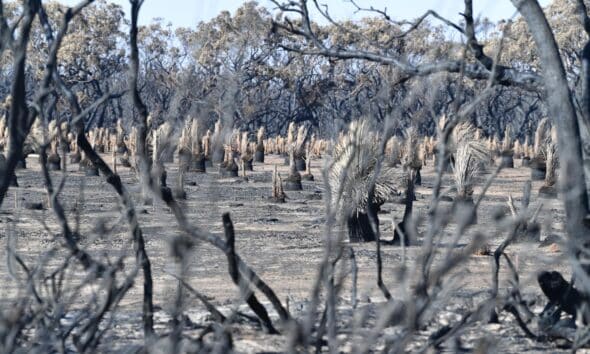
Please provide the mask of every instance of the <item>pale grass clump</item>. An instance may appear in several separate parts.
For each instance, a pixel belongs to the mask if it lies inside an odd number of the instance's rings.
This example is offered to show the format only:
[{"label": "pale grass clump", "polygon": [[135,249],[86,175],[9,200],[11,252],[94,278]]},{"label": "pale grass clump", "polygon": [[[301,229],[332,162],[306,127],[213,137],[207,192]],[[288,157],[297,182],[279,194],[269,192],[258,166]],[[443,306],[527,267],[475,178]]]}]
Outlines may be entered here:
[{"label": "pale grass clump", "polygon": [[414,127],[408,127],[404,132],[404,141],[402,157],[402,163],[404,167],[414,170],[418,170],[422,167],[424,156],[425,155],[423,145],[420,143],[418,133]]},{"label": "pale grass clump", "polygon": [[206,133],[201,140],[203,148],[203,154],[205,159],[210,159],[211,157],[211,146],[212,134],[210,130],[208,129]]},{"label": "pale grass clump", "polygon": [[210,154],[212,162],[218,163],[223,162],[225,153],[224,149],[224,144],[227,144],[226,137],[224,133],[224,129],[219,118],[215,123],[213,131],[210,138]]},{"label": "pale grass clump", "polygon": [[[452,129],[445,147],[446,155],[454,158],[460,146],[465,145],[471,155],[482,161],[489,160],[491,153],[496,146],[491,139],[488,138],[487,145],[485,140],[482,139],[482,132],[477,129],[472,123],[464,121],[456,124]],[[446,128],[447,129],[450,122],[444,114],[439,120],[437,128],[437,132],[439,140]],[[435,146],[432,146],[433,152],[437,149],[442,142],[438,141]]]},{"label": "pale grass clump", "polygon": [[285,202],[285,198],[286,198],[283,187],[282,182],[282,180],[278,171],[277,165],[274,165],[274,168],[272,178],[272,200],[280,203]]},{"label": "pale grass clump", "polygon": [[5,119],[2,117],[0,117],[0,152],[5,150],[6,148],[7,150],[8,143],[7,145],[8,139],[8,133]]},{"label": "pale grass clump", "polygon": [[277,139],[278,153],[282,155],[286,155],[288,152],[288,150],[287,145],[288,147],[287,139],[281,136],[280,135]]},{"label": "pale grass clump", "polygon": [[302,159],[305,154],[305,144],[307,140],[308,134],[308,129],[305,125],[300,125],[297,131],[297,135],[295,143],[295,157],[298,159]]},{"label": "pale grass clump", "polygon": [[522,144],[521,144],[519,140],[516,140],[513,147],[514,155],[518,157],[522,157],[524,154],[524,148]]},{"label": "pale grass clump", "polygon": [[116,140],[117,152],[120,153],[125,153],[127,150],[127,146],[125,142],[125,138],[126,136],[124,128],[121,119],[118,119],[116,125]]},{"label": "pale grass clump", "polygon": [[387,142],[385,148],[385,154],[388,160],[388,163],[393,166],[398,165],[401,161],[402,153],[402,149],[401,144],[399,140],[396,136],[392,136]]},{"label": "pale grass clump", "polygon": [[423,140],[423,144],[422,142],[424,156],[423,157],[423,163],[426,163],[427,160],[430,160],[434,158],[435,152],[435,146],[436,146],[434,137],[430,135],[430,137],[426,136]]},{"label": "pale grass clump", "polygon": [[264,139],[265,134],[265,130],[264,126],[262,126],[258,129],[257,134],[257,140],[256,151],[259,151],[263,153],[265,152]]},{"label": "pale grass clump", "polygon": [[510,125],[507,125],[504,133],[504,137],[502,141],[501,149],[501,153],[505,155],[512,154],[514,153],[513,149],[512,128]]},{"label": "pale grass clump", "polygon": [[[264,152],[266,154],[276,154],[277,152],[276,139],[272,139],[266,138],[268,139],[264,139],[262,145],[264,149],[263,153]],[[258,146],[257,144],[257,148],[258,150]]]},{"label": "pale grass clump", "polygon": [[24,154],[27,155],[31,153],[38,152],[40,146],[44,140],[44,134],[43,129],[40,118],[36,118],[31,128],[31,132],[30,133],[25,140],[24,149]]},{"label": "pale grass clump", "polygon": [[[178,142],[178,165],[179,175],[189,170],[191,165],[192,160],[191,137],[191,121],[187,120],[182,128],[180,136]],[[183,188],[182,190],[183,183],[179,183],[180,186],[178,190],[179,195],[182,195]],[[184,183],[184,176],[178,180]]]},{"label": "pale grass clump", "polygon": [[243,159],[251,157],[252,153],[248,139],[248,132],[242,132],[239,136],[239,151]]},{"label": "pale grass clump", "polygon": [[552,187],[556,184],[557,180],[557,172],[556,174],[558,164],[557,151],[557,146],[552,140],[546,144],[545,150],[546,170],[544,184],[545,187]]},{"label": "pale grass clump", "polygon": [[528,135],[526,137],[525,135],[525,140],[522,146],[522,149],[523,157],[526,157],[530,159],[533,155],[533,148],[530,143]]},{"label": "pale grass clump", "polygon": [[476,157],[472,153],[470,146],[464,143],[459,146],[455,154],[455,161],[453,166],[453,177],[457,190],[457,197],[464,200],[471,199],[473,194],[473,190],[474,180],[479,170],[480,165]]},{"label": "pale grass clump", "polygon": [[329,182],[332,192],[332,202],[335,207],[349,210],[353,213],[362,212],[367,212],[369,191],[373,179],[375,183],[372,202],[379,205],[386,201],[399,190],[397,183],[401,180],[401,172],[391,167],[381,166],[378,176],[374,177],[380,153],[379,146],[379,138],[377,134],[371,131],[367,120],[352,121],[347,132],[334,147],[329,173]]},{"label": "pale grass clump", "polygon": [[288,126],[287,133],[287,139],[286,143],[288,147],[292,146],[292,145],[295,141],[295,131],[296,129],[295,124],[294,122],[290,122]]},{"label": "pale grass clump", "polygon": [[201,158],[203,153],[202,144],[202,137],[200,124],[199,119],[191,118],[190,128],[188,132],[187,132],[190,137],[190,148],[193,156]]},{"label": "pale grass clump", "polygon": [[153,137],[152,144],[152,161],[156,164],[162,164],[166,162],[173,162],[173,152],[176,148],[173,143],[174,130],[172,126],[169,122],[165,122],[156,129],[153,129],[152,133]]},{"label": "pale grass clump", "polygon": [[548,118],[544,118],[539,121],[537,128],[535,132],[533,151],[535,158],[540,159],[544,161],[544,153],[543,148],[546,141],[548,137],[548,130],[549,122]]},{"label": "pale grass clump", "polygon": [[456,125],[453,130],[450,137],[448,149],[451,154],[456,155],[460,147],[463,146],[469,154],[478,160],[484,161],[489,160],[490,150],[481,139],[476,139],[476,129],[470,122],[461,122]]},{"label": "pale grass clump", "polygon": [[242,172],[242,177],[246,177],[246,170],[252,170],[252,162],[254,157],[253,155],[253,151],[249,143],[248,136],[248,132],[242,132],[240,139],[240,169]]}]

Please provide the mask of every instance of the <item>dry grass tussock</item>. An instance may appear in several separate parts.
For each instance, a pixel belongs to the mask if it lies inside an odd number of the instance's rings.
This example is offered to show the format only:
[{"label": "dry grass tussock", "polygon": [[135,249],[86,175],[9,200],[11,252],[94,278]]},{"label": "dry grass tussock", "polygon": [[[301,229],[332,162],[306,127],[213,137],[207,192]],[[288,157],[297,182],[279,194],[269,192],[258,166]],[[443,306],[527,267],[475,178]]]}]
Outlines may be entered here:
[{"label": "dry grass tussock", "polygon": [[350,122],[348,130],[334,146],[329,173],[329,184],[332,191],[332,205],[340,209],[349,209],[355,212],[367,212],[369,189],[374,180],[374,188],[373,201],[377,204],[382,204],[403,188],[400,184],[402,180],[403,171],[395,168],[382,165],[377,169],[378,162],[381,155],[379,140],[379,135],[371,130],[367,120]]}]

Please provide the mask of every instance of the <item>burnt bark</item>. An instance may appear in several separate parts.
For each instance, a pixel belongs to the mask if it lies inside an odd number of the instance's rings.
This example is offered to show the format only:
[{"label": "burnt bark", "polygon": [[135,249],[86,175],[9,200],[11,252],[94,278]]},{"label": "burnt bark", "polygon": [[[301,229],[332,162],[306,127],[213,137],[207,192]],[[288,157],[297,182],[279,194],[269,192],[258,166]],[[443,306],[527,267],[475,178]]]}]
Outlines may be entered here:
[{"label": "burnt bark", "polygon": [[557,129],[560,166],[560,189],[569,191],[563,195],[567,221],[566,226],[569,236],[577,240],[584,240],[590,229],[585,225],[585,220],[588,213],[588,202],[585,177],[583,166],[582,143],[578,121],[565,71],[554,36],[541,7],[537,1],[531,0],[511,0],[527,23],[531,34],[537,47],[543,70],[542,72],[545,85],[545,93],[549,113]]},{"label": "burnt bark", "polygon": [[238,265],[235,249],[235,234],[233,224],[229,215],[229,213],[224,213],[222,217],[228,251],[226,255],[228,262],[228,271],[232,280],[236,286],[238,286],[245,301],[261,321],[261,324],[269,334],[278,334],[278,331],[274,327],[266,310],[262,304],[258,300],[250,286],[249,282],[241,276]]},{"label": "burnt bark", "polygon": [[11,92],[12,101],[7,122],[10,140],[6,162],[5,173],[0,176],[0,206],[13,179],[14,172],[18,164],[22,159],[24,142],[31,128],[33,122],[37,115],[36,109],[30,110],[27,103],[26,74],[27,48],[29,40],[32,24],[40,5],[38,1],[32,0],[24,1],[23,16],[20,27],[18,40],[15,40],[6,23],[6,19],[2,15],[2,24],[1,28],[2,40],[2,49],[9,46],[12,51],[13,63],[13,79],[10,92]]},{"label": "burnt bark", "polygon": [[588,323],[589,315],[590,315],[587,310],[588,302],[588,297],[577,290],[572,284],[565,280],[559,272],[555,271],[543,271],[538,276],[537,280],[543,292],[550,302],[546,305],[546,309],[553,305],[557,305],[563,311],[575,318],[580,310],[584,318],[585,323]]},{"label": "burnt bark", "polygon": [[368,214],[363,212],[354,212],[348,217],[347,222],[349,238],[349,242],[368,242],[375,241],[376,238],[371,226]]}]

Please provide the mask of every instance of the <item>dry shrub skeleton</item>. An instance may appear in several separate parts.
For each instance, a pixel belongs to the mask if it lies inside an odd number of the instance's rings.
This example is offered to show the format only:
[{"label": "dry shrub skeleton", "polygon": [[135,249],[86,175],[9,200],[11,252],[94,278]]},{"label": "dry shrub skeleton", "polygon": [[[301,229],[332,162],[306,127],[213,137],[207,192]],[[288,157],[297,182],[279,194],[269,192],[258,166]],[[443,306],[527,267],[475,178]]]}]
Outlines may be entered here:
[{"label": "dry shrub skeleton", "polygon": [[[588,170],[590,114],[589,45],[590,21],[585,1],[555,0],[544,9],[534,0],[511,0],[521,16],[496,25],[474,18],[473,0],[465,0],[460,24],[430,10],[414,21],[396,21],[385,11],[354,0],[345,4],[369,17],[359,22],[334,20],[329,7],[314,1],[273,1],[274,11],[248,1],[233,14],[226,12],[193,28],[173,29],[159,21],[138,27],[143,0],[129,0],[129,10],[103,0],[83,0],[71,7],[39,0],[0,2],[0,77],[0,240],[6,261],[0,271],[5,284],[0,303],[0,352],[310,352],[557,351],[590,348],[588,327],[590,302]],[[309,18],[312,10],[328,21],[320,26]]]}]

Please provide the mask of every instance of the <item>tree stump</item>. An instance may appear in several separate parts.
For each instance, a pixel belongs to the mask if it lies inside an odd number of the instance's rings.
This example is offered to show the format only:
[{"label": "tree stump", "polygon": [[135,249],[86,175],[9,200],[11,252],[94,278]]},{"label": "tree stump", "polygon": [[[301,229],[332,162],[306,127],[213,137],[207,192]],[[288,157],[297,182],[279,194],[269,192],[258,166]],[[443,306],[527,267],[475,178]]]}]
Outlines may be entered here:
[{"label": "tree stump", "polygon": [[178,156],[179,169],[184,172],[186,172],[190,169],[191,159],[191,154],[190,150],[185,148],[181,148],[179,151]]},{"label": "tree stump", "polygon": [[222,177],[238,177],[238,166],[234,163],[230,163],[226,166],[225,167],[222,163],[220,166],[220,170],[219,170]]},{"label": "tree stump", "polygon": [[347,221],[348,232],[349,238],[349,242],[353,243],[364,242],[371,242],[376,240],[376,236],[371,226],[370,220],[368,214],[363,212],[354,212],[348,216]]},{"label": "tree stump", "polygon": [[514,163],[513,154],[511,153],[503,153],[501,156],[500,162],[500,166],[503,168],[514,168]]},{"label": "tree stump", "polygon": [[214,149],[211,158],[211,162],[215,164],[222,163],[224,159],[225,155],[225,152],[223,148],[216,148],[218,149]]},{"label": "tree stump", "polygon": [[61,159],[59,155],[57,154],[50,154],[48,157],[47,162],[47,166],[49,171],[57,171],[61,170]]},{"label": "tree stump", "polygon": [[254,161],[258,163],[264,163],[264,158],[265,156],[264,151],[256,151],[254,157]]},{"label": "tree stump", "polygon": [[453,207],[455,211],[467,212],[471,212],[471,214],[467,223],[469,225],[473,225],[477,224],[477,212],[475,208],[475,204],[472,196],[467,196],[463,197],[458,195],[456,199],[455,197],[455,202]]},{"label": "tree stump", "polygon": [[306,166],[305,159],[299,157],[295,159],[295,166],[297,170],[298,171],[302,172],[306,170]]},{"label": "tree stump", "polygon": [[26,169],[27,167],[26,163],[26,159],[27,158],[23,157],[22,158],[18,160],[16,165],[15,169],[19,170],[22,169]]},{"label": "tree stump", "polygon": [[545,162],[537,158],[533,158],[530,163],[531,173],[531,179],[534,181],[544,180],[545,178],[546,170],[546,166]]},{"label": "tree stump", "polygon": [[415,183],[413,184],[420,186],[421,186],[421,168],[418,168],[416,171]]},{"label": "tree stump", "polygon": [[590,317],[590,312],[588,309],[588,297],[577,290],[574,286],[564,279],[562,275],[556,271],[542,271],[538,276],[537,280],[541,289],[550,302],[545,306],[545,310],[549,308],[553,305],[557,305],[559,309],[564,311],[575,319],[579,312],[582,314],[584,323],[589,323]]},{"label": "tree stump", "polygon": [[80,163],[81,159],[81,155],[79,151],[73,152],[75,153],[70,154],[70,162],[71,164],[75,164]]},{"label": "tree stump", "polygon": [[244,167],[246,171],[253,171],[253,160],[251,159],[249,160],[244,160]]},{"label": "tree stump", "polygon": [[284,189],[290,191],[298,191],[302,190],[301,175],[298,173],[294,175],[289,175],[287,179],[286,180]]},{"label": "tree stump", "polygon": [[193,158],[193,161],[191,170],[195,172],[202,173],[206,173],[206,161],[204,157],[200,156],[197,156]]}]

